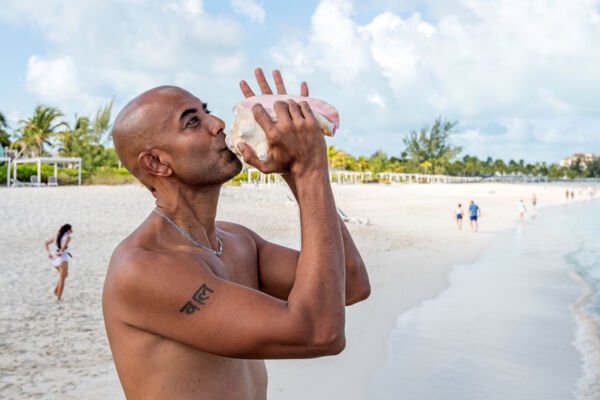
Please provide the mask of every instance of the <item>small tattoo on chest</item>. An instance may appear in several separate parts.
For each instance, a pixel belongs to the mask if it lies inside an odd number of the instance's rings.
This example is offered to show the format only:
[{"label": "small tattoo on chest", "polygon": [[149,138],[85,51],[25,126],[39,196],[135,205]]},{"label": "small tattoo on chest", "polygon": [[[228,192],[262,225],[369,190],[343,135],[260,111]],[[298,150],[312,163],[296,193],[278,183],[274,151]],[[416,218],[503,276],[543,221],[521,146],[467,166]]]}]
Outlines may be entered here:
[{"label": "small tattoo on chest", "polygon": [[210,297],[209,293],[214,293],[214,291],[208,287],[204,282],[195,292],[192,297],[192,299],[188,301],[180,308],[179,312],[191,315],[200,308],[199,305],[205,305],[205,303]]}]

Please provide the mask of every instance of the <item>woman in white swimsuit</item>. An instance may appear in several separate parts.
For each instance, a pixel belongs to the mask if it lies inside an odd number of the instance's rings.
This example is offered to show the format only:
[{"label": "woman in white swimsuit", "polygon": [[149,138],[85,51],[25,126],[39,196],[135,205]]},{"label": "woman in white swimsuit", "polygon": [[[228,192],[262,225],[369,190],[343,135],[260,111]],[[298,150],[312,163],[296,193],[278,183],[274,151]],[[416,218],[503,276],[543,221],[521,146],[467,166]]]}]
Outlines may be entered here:
[{"label": "woman in white swimsuit", "polygon": [[464,215],[462,207],[460,203],[459,203],[455,212],[456,217],[456,221],[458,230],[462,230],[462,226],[463,216]]},{"label": "woman in white swimsuit", "polygon": [[[64,224],[59,230],[57,234],[45,242],[45,248],[48,254],[49,259],[51,259],[54,267],[59,271],[59,279],[55,289],[54,288],[54,293],[57,297],[57,301],[61,299],[62,294],[64,287],[64,282],[68,274],[68,247],[70,240],[70,236],[72,232],[72,228],[70,224]],[[51,251],[48,246],[54,242],[56,247],[56,251]]]}]

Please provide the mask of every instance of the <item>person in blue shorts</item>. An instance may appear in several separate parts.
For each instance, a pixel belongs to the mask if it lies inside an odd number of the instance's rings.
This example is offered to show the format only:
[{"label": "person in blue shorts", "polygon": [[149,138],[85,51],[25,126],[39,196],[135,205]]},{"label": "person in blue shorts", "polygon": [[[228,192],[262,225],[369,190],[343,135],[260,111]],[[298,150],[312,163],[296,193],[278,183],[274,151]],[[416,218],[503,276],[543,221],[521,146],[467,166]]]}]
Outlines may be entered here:
[{"label": "person in blue shorts", "polygon": [[471,228],[476,232],[478,231],[478,217],[481,217],[481,212],[479,207],[475,204],[473,200],[472,199],[469,207],[470,221]]},{"label": "person in blue shorts", "polygon": [[455,212],[456,217],[456,221],[458,230],[462,230],[462,224],[464,212],[463,211],[462,205],[459,203]]}]

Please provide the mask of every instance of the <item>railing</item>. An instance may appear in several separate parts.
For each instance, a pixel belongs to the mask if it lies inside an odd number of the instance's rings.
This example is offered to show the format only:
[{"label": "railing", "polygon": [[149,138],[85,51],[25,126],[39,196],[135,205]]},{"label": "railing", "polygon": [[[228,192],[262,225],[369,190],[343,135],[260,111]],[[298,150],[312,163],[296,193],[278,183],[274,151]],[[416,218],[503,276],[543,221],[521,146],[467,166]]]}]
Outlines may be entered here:
[{"label": "railing", "polygon": [[[466,183],[489,182],[522,183],[533,183],[550,182],[549,177],[540,175],[496,175],[488,177],[474,177],[408,173],[386,172],[374,173],[370,171],[359,171],[329,170],[329,176],[330,182],[340,184],[355,184],[368,182],[373,180],[374,175],[377,177],[379,182],[388,183],[405,183],[409,184],[414,183],[424,183],[428,184],[435,183]],[[248,179],[242,184],[267,185],[273,185],[282,184],[283,181],[279,174],[264,174],[254,168],[247,168]],[[569,182],[596,182],[600,183],[600,179],[596,178],[579,178]]]}]

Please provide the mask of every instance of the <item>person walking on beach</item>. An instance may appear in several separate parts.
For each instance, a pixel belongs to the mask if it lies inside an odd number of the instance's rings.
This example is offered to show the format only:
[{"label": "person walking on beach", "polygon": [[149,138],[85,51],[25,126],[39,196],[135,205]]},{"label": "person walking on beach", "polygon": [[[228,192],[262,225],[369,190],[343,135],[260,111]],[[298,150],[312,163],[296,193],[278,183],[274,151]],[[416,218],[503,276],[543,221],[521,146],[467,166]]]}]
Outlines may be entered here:
[{"label": "person walking on beach", "polygon": [[[53,265],[59,273],[59,279],[53,293],[57,297],[57,301],[61,299],[64,288],[64,284],[68,274],[68,256],[70,255],[68,251],[68,246],[70,242],[72,232],[72,228],[70,224],[64,224],[59,230],[56,235],[52,237],[45,242],[45,248],[49,259],[51,259]],[[49,247],[52,243],[56,245],[56,251],[51,251]]]},{"label": "person walking on beach", "polygon": [[569,196],[570,194],[568,188],[565,192],[566,199],[567,201],[569,200]]},{"label": "person walking on beach", "polygon": [[475,204],[473,200],[471,200],[469,208],[470,218],[470,225],[472,229],[476,232],[478,232],[478,219],[481,215],[481,212],[479,206]]},{"label": "person walking on beach", "polygon": [[534,210],[535,211],[537,203],[537,198],[535,193],[533,193],[531,201],[532,201],[532,206]]},{"label": "person walking on beach", "polygon": [[455,215],[456,219],[457,227],[458,230],[462,230],[462,224],[464,212],[463,211],[462,205],[459,203],[456,210],[455,211]]},{"label": "person walking on beach", "polygon": [[[248,228],[231,222],[215,221],[221,185],[241,172],[242,162],[225,146],[223,121],[209,113],[206,103],[181,88],[165,86],[146,91],[131,101],[121,110],[114,123],[113,138],[116,151],[123,164],[153,195],[156,207],[134,232],[122,241],[114,251],[108,268],[103,293],[103,311],[106,330],[116,368],[126,396],[130,399],[189,399],[193,398],[266,399],[267,376],[264,358],[307,358],[338,354],[345,348],[345,307],[365,299],[370,295],[369,279],[362,259],[348,231],[338,215],[329,180],[325,141],[308,102],[274,102],[275,121],[260,104],[252,107],[254,118],[266,133],[269,143],[268,159],[261,161],[247,144],[238,145],[245,162],[265,173],[280,173],[296,199],[300,212],[301,247],[298,251],[269,242]],[[273,94],[261,69],[255,73],[262,94]],[[273,73],[278,94],[285,94],[285,88],[279,72]],[[247,98],[255,95],[244,80],[239,85]],[[300,95],[308,96],[308,87],[303,82]]]},{"label": "person walking on beach", "polygon": [[523,221],[525,213],[527,212],[525,203],[524,202],[522,198],[517,206],[521,222],[522,221]]}]

